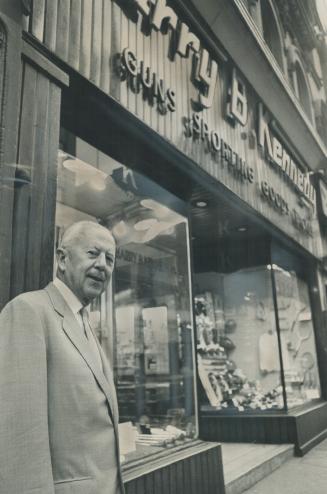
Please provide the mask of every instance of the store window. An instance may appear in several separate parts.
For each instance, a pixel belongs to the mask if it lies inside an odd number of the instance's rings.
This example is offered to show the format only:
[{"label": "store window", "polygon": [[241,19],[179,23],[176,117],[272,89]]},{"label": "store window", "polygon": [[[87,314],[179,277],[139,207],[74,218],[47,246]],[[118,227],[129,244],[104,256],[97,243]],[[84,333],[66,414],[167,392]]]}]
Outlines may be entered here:
[{"label": "store window", "polygon": [[136,460],[175,446],[183,448],[196,436],[194,372],[194,353],[190,288],[190,276],[188,223],[183,202],[145,177],[121,164],[63,129],[58,161],[58,178],[56,220],[57,242],[64,227],[76,221],[85,219],[99,222],[111,229],[117,242],[116,265],[111,285],[101,298],[92,304],[90,318],[102,346],[113,366],[120,412],[120,430],[121,448],[125,461]]},{"label": "store window", "polygon": [[296,61],[294,70],[295,84],[295,91],[298,98],[305,112],[312,122],[312,108],[310,92],[309,86],[307,82],[304,70],[302,64],[298,61]]},{"label": "store window", "polygon": [[202,410],[214,408],[231,412],[246,412],[284,409],[283,389],[281,385],[281,371],[270,270],[266,265],[247,268],[228,273],[202,273],[196,275],[196,281],[199,291],[196,297],[196,318],[199,374],[203,391]]},{"label": "store window", "polygon": [[272,254],[274,263],[273,268],[276,292],[282,358],[284,374],[287,404],[289,409],[306,403],[321,397],[317,360],[312,312],[310,303],[309,288],[306,278],[305,262],[301,261],[283,249],[277,244],[273,243]]},{"label": "store window", "polygon": [[219,414],[247,414],[286,411],[321,398],[312,312],[309,293],[308,273],[313,269],[310,263],[281,247],[259,226],[221,202],[217,207],[213,205],[200,212],[194,209],[192,220],[193,247],[195,272],[194,276],[195,314],[197,337],[197,352],[200,387],[199,401],[201,411],[215,411]]},{"label": "store window", "polygon": [[301,55],[298,47],[293,44],[289,42],[287,47],[288,59],[288,72],[290,81],[295,94],[307,116],[308,116],[311,121],[313,121],[313,107],[312,98],[309,81],[307,75],[305,65],[301,59]]}]

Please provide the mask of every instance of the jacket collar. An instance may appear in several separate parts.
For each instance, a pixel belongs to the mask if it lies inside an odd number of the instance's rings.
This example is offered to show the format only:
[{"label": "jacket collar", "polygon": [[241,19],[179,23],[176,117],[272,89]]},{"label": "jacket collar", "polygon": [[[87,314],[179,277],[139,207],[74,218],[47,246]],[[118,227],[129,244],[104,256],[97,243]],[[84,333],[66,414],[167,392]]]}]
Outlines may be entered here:
[{"label": "jacket collar", "polygon": [[72,311],[55,285],[51,282],[45,289],[56,312],[60,314],[63,318],[62,327],[67,336],[79,352],[92,372],[98,384],[104,393],[110,406],[111,415],[114,423],[117,427],[118,419],[118,410],[115,398],[115,393],[113,380],[103,352],[101,349],[100,353],[103,364],[104,372],[101,371],[93,356],[87,341],[84,336]]},{"label": "jacket collar", "polygon": [[53,282],[54,287],[55,286],[62,296],[67,304],[74,314],[76,316],[80,311],[83,307],[83,305],[80,301],[68,286],[62,281],[58,278],[56,277]]}]

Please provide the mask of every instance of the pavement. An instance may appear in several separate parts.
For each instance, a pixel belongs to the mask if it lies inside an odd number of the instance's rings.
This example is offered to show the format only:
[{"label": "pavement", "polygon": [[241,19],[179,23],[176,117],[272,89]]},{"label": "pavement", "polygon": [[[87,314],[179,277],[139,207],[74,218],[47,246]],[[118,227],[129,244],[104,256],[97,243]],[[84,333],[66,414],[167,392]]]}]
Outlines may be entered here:
[{"label": "pavement", "polygon": [[286,461],[294,456],[294,446],[290,444],[281,444],[277,445],[267,444],[239,443],[222,443],[222,453],[226,494],[241,494],[262,479],[266,477],[286,462]]},{"label": "pavement", "polygon": [[327,494],[327,439],[311,450],[303,457],[294,457],[288,460],[279,468],[249,489],[243,492],[246,494]]}]

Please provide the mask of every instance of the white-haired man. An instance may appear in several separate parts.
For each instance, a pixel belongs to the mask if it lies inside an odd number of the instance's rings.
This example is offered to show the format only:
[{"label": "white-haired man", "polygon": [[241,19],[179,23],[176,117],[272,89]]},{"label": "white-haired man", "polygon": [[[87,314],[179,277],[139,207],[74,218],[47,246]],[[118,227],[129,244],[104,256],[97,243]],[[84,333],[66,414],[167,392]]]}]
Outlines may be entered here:
[{"label": "white-haired man", "polygon": [[87,305],[105,290],[111,277],[115,260],[115,241],[109,230],[96,223],[84,221],[71,225],[64,233],[57,254],[57,278],[44,289],[20,295],[6,305],[0,316],[0,491],[7,494],[123,494],[123,486],[119,463],[118,428],[118,411],[115,391],[111,369],[90,326],[87,315]]}]

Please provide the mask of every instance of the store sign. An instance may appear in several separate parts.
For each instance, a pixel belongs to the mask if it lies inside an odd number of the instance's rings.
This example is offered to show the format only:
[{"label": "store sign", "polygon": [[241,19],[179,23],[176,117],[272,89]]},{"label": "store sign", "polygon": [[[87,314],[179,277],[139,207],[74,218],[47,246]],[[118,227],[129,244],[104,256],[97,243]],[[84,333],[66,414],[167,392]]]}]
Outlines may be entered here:
[{"label": "store sign", "polygon": [[122,54],[117,57],[118,62],[116,65],[116,69],[120,78],[122,81],[127,80],[129,86],[134,92],[138,94],[141,92],[144,99],[149,101],[149,103],[153,105],[156,101],[158,110],[162,114],[166,114],[167,111],[174,112],[176,108],[176,98],[175,91],[169,88],[165,89],[165,84],[163,79],[159,78],[156,72],[152,71],[150,67],[145,65],[144,60],[138,60],[133,51],[129,48],[125,48]]},{"label": "store sign", "polygon": [[148,256],[146,256],[136,252],[121,248],[117,248],[116,256],[118,260],[123,260],[130,263],[134,264],[151,265],[154,263],[154,259]]},{"label": "store sign", "polygon": [[131,264],[136,264],[146,266],[153,272],[160,273],[167,273],[171,276],[173,275],[177,275],[176,268],[172,265],[168,265],[164,258],[155,258],[144,255],[140,253],[129,250],[125,248],[119,247],[116,252],[116,258]]},{"label": "store sign", "polygon": [[272,186],[265,181],[261,181],[261,189],[262,195],[267,201],[269,203],[283,215],[290,215],[290,210],[289,205],[286,199],[282,197],[282,195],[275,190]]},{"label": "store sign", "polygon": [[[294,161],[281,143],[273,134],[269,126],[270,118],[267,111],[264,111],[262,103],[258,104],[258,135],[257,139],[258,143],[269,163],[282,171],[285,177],[298,193],[307,200],[306,205],[315,209],[316,199],[316,193],[315,189],[311,183],[308,174],[303,173],[299,167]],[[246,162],[220,137],[218,132],[214,129],[210,129],[204,118],[198,113],[193,113],[191,118],[185,117],[184,121],[185,137],[191,137],[195,140],[202,140],[214,158],[221,157],[229,164],[229,170],[233,172],[237,177],[250,183],[254,183],[254,169],[246,164]],[[237,122],[246,121],[247,106],[245,90],[240,91],[239,87],[234,91],[235,99],[239,104],[228,103],[228,107],[230,110],[229,117],[232,113]],[[263,194],[268,197],[273,196],[273,202],[282,214],[288,214],[286,203],[278,194]],[[265,192],[266,187],[261,183],[263,192]]]},{"label": "store sign", "polygon": [[[255,169],[248,165],[231,147],[230,145],[221,138],[216,130],[210,129],[206,121],[197,113],[193,113],[192,118],[184,118],[184,130],[185,136],[204,146],[211,153],[212,159],[222,166],[226,166],[228,171],[232,176],[243,184],[254,184],[257,179]],[[291,208],[287,200],[281,193],[277,191],[273,185],[264,180],[260,181],[260,191],[262,199],[272,208],[281,215],[290,217],[292,223],[295,228],[307,237],[313,237],[313,231],[311,219],[311,215],[304,217],[298,213],[295,208]]]},{"label": "store sign", "polygon": [[218,132],[214,129],[210,129],[207,123],[199,113],[193,113],[191,118],[184,118],[184,131],[186,137],[191,137],[195,140],[202,141],[207,148],[211,153],[214,159],[221,160],[227,164],[229,172],[241,181],[250,183],[254,183],[254,169],[246,164],[245,160],[240,157],[231,147],[231,146],[220,137]]},{"label": "store sign", "polygon": [[167,30],[173,31],[174,36],[171,36],[171,43],[170,52],[185,58],[192,56],[195,68],[192,75],[192,81],[197,89],[198,93],[198,97],[194,103],[198,104],[199,109],[208,108],[212,106],[217,81],[218,69],[218,65],[216,61],[211,58],[208,51],[202,46],[198,37],[190,31],[187,25],[179,20],[177,15],[173,8],[168,6],[166,0],[132,0],[132,2],[137,9],[150,24],[150,28],[159,31],[164,27]]},{"label": "store sign", "polygon": [[297,164],[293,160],[280,141],[273,135],[269,126],[270,121],[270,117],[267,111],[264,110],[262,103],[259,104],[258,119],[258,144],[263,150],[267,157],[269,162],[273,164],[281,170],[298,192],[302,195],[315,207],[316,197],[315,189],[310,182],[308,174],[303,173]]},{"label": "store sign", "polygon": [[[218,63],[211,58],[207,50],[202,46],[198,37],[190,31],[189,27],[179,19],[173,8],[167,5],[167,0],[131,0],[137,10],[149,24],[150,29],[167,33],[171,30],[174,35],[170,36],[171,44],[169,52],[185,58],[192,57],[194,68],[191,79],[198,92],[197,100],[191,102],[197,104],[199,110],[211,107],[217,85],[218,71]],[[282,144],[272,132],[270,128],[270,118],[260,102],[258,109],[258,132],[257,141],[260,147],[264,152],[268,162],[279,168],[294,187],[296,191],[304,197],[311,206],[315,207],[315,190],[308,177],[295,162]],[[168,110],[176,111],[175,91],[171,89],[165,90],[163,81],[158,79],[149,67],[145,67],[143,62],[137,60],[131,49],[125,49],[122,56],[120,69],[124,77],[127,73],[143,86],[143,90],[153,98],[157,98],[159,111],[164,113]],[[248,116],[248,102],[246,85],[235,68],[233,68],[226,109],[227,118],[245,127]],[[221,150],[225,155],[224,145],[215,130],[208,131],[202,122],[201,139],[205,132],[205,138],[214,152]],[[191,120],[196,123],[189,132],[194,136],[198,132],[199,124],[194,120],[202,118],[193,116]],[[236,156],[234,160],[238,167],[239,161]],[[192,122],[185,124],[190,128]]]},{"label": "store sign", "polygon": [[274,187],[265,181],[261,181],[260,185],[262,196],[267,203],[276,210],[282,215],[289,216],[294,227],[306,236],[310,237],[314,236],[312,224],[311,217],[305,218],[299,214],[295,208],[290,208],[289,204],[286,198],[276,191]]},{"label": "store sign", "polygon": [[[220,91],[219,77],[220,78],[218,62],[212,58],[197,36],[191,31],[188,25],[179,19],[173,7],[169,6],[167,0],[130,0],[130,6],[134,7],[135,15],[130,18],[132,23],[142,17],[142,24],[148,36],[154,30],[170,40],[166,55],[174,64],[178,56],[192,61],[192,68],[189,72],[189,79],[195,90],[191,91],[189,106],[193,112],[181,117],[185,137],[192,140],[196,147],[200,146],[205,153],[210,153],[212,160],[225,169],[227,173],[245,187],[254,185],[259,193],[260,200],[264,202],[281,216],[288,217],[295,229],[307,237],[313,237],[313,230],[311,222],[316,207],[316,192],[307,173],[299,166],[287,150],[289,146],[278,138],[274,129],[271,116],[256,96],[251,108],[247,85],[235,67],[229,72],[227,91],[217,95],[215,91]],[[164,80],[165,74],[161,76],[136,55],[133,47],[125,47],[117,58],[118,62],[116,66],[121,81],[126,81],[130,90],[143,96],[143,100],[148,102],[152,106],[156,105],[159,113],[163,115],[176,110],[178,98],[175,88],[169,87],[170,77]],[[220,100],[225,96],[223,117],[234,129],[238,125],[244,128],[244,139],[248,139],[249,147],[257,148],[264,160],[276,173],[276,182],[272,177],[259,180],[257,176],[258,171],[252,161],[248,163],[235,149],[225,139],[226,133],[208,123],[213,121],[206,110],[212,107],[218,95]],[[278,189],[278,183],[282,177],[292,188],[299,197],[296,202],[301,202],[301,209],[296,205],[294,200],[284,196]],[[255,125],[249,129],[248,120],[249,114],[254,115]]]},{"label": "store sign", "polygon": [[248,112],[247,91],[246,86],[242,79],[239,76],[235,68],[234,68],[232,72],[232,78],[231,85],[229,91],[229,98],[230,100],[227,105],[227,117],[235,121],[239,122],[242,126],[246,126],[248,116]]}]

